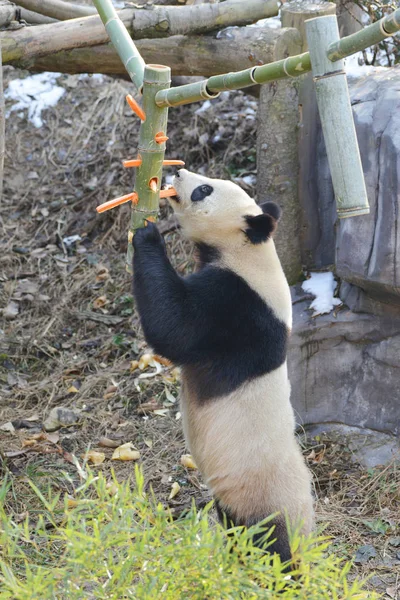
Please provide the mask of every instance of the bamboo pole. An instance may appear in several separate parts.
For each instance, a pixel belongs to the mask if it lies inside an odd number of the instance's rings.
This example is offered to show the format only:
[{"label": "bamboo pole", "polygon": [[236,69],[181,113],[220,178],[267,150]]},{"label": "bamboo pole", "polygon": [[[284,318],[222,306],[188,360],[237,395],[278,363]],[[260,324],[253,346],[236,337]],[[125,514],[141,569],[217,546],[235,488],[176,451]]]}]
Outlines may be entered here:
[{"label": "bamboo pole", "polygon": [[119,18],[115,9],[110,0],[93,0],[95,6],[104,25],[107,32],[131,79],[139,91],[141,90],[143,81],[145,63],[125,27]]},{"label": "bamboo pole", "polygon": [[[261,84],[288,77],[297,77],[311,70],[310,52],[300,54],[269,64],[251,68],[244,71],[211,77],[204,82],[198,82],[179,87],[179,94],[176,87],[159,93],[156,98],[157,106],[175,106],[203,100],[202,91],[205,87],[210,95],[226,90],[233,90],[248,87],[256,83]],[[343,39],[335,39],[325,51],[325,55],[330,61],[345,57],[381,41],[400,30],[400,9],[360,31]]]},{"label": "bamboo pole", "polygon": [[313,71],[317,100],[336,200],[338,217],[341,218],[369,214],[369,208],[367,195],[347,84],[343,61],[331,62],[327,55],[327,48],[339,39],[339,33],[337,20],[335,16],[326,16],[306,21],[306,33],[313,67]]},{"label": "bamboo pole", "polygon": [[138,195],[139,201],[133,208],[130,229],[128,236],[127,262],[126,267],[128,272],[132,274],[133,247],[131,242],[137,229],[144,226],[145,220],[156,221],[158,214],[163,162],[165,153],[165,141],[157,141],[157,134],[163,133],[166,138],[168,109],[156,107],[155,96],[160,90],[169,87],[171,74],[170,68],[162,65],[146,65],[143,84],[143,109],[147,119],[141,124],[139,136],[139,146],[138,151],[141,163],[136,172],[135,190]]}]

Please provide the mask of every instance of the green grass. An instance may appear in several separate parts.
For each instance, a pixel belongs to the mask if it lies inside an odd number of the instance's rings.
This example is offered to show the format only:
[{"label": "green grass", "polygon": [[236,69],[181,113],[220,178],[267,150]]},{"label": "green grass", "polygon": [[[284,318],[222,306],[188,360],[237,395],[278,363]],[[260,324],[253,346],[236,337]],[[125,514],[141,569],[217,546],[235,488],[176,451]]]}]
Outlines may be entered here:
[{"label": "green grass", "polygon": [[244,532],[234,528],[228,537],[223,528],[212,523],[209,514],[210,506],[200,512],[193,509],[180,519],[173,520],[168,511],[150,494],[144,494],[143,474],[136,468],[136,487],[132,490],[128,483],[114,486],[112,494],[103,475],[95,476],[89,472],[86,480],[76,492],[72,503],[49,489],[46,494],[30,483],[41,506],[39,513],[35,512],[35,522],[28,516],[19,524],[7,516],[4,508],[8,485],[5,481],[0,491],[0,600],[38,600],[129,599],[152,600],[160,598],[175,600],[191,598],[199,600],[277,598],[317,600],[327,598],[335,600],[378,598],[373,593],[364,591],[359,581],[348,582],[350,565],[327,553],[328,541],[321,539],[302,540],[293,534],[292,548],[298,563],[297,581],[282,573],[282,566],[277,556],[272,559],[251,546],[250,537],[258,528]]}]

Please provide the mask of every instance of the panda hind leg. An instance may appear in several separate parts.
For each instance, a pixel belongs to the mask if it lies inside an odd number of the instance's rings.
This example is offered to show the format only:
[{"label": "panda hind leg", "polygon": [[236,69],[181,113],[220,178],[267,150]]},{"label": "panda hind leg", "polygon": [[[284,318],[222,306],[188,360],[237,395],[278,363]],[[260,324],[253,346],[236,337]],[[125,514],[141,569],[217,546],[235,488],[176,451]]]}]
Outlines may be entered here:
[{"label": "panda hind leg", "polygon": [[[287,562],[292,560],[292,556],[290,548],[288,532],[284,518],[278,516],[267,523],[265,530],[254,535],[252,540],[255,547],[263,548],[264,544],[268,547],[264,550],[272,555],[277,554],[279,555],[282,563]],[[218,500],[215,500],[215,504],[219,521],[228,527],[235,526],[249,526],[254,525],[259,521],[250,519],[245,522],[238,522],[227,508],[222,508]],[[274,530],[267,540],[264,539],[265,533],[274,525]],[[293,568],[290,564],[284,571],[291,571]],[[271,545],[270,539],[274,540]]]}]

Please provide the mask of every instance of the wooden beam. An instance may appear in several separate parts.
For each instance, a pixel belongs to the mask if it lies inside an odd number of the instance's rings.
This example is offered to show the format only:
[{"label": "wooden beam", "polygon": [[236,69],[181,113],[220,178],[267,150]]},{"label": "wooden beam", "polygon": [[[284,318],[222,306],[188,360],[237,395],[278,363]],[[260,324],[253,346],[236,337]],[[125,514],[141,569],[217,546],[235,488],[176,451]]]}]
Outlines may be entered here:
[{"label": "wooden beam", "polygon": [[[186,76],[210,76],[271,62],[275,60],[276,51],[297,54],[301,48],[298,33],[295,29],[270,29],[263,27],[233,28],[229,35],[217,38],[213,35],[201,36],[177,36],[154,40],[150,39],[136,40],[136,46],[147,64],[165,63],[171,67],[173,75]],[[50,71],[74,74],[79,73],[100,73],[127,78],[126,70],[113,47],[109,44],[58,52],[45,56],[34,56],[28,59],[16,59],[8,62],[15,67],[38,71]]]}]

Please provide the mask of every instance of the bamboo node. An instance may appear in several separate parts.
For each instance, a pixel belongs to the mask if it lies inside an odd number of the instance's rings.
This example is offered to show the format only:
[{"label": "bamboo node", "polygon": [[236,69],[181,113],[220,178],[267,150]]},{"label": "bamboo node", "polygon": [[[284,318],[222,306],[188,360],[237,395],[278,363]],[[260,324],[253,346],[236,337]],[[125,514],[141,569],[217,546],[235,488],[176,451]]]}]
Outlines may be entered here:
[{"label": "bamboo node", "polygon": [[128,104],[132,110],[141,120],[143,123],[146,119],[146,115],[144,111],[132,96],[132,95],[128,94],[126,97],[126,100]]}]

